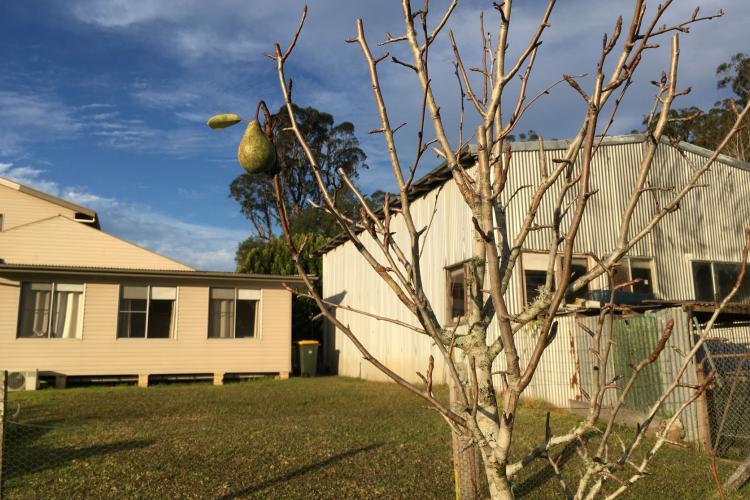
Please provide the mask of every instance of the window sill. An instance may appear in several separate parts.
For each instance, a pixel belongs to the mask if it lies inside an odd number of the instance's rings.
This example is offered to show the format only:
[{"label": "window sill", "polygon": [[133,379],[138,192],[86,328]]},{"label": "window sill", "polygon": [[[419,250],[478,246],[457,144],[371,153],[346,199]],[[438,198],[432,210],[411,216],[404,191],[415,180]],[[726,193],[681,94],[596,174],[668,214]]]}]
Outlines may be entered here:
[{"label": "window sill", "polygon": [[444,328],[451,328],[464,327],[468,325],[468,321],[464,320],[457,322],[449,322],[444,324]]},{"label": "window sill", "polygon": [[34,342],[43,340],[52,341],[81,341],[84,339],[81,337],[66,338],[56,337],[16,337],[15,341],[16,340],[21,341],[34,341]]},{"label": "window sill", "polygon": [[153,338],[143,337],[145,338],[137,337],[117,337],[116,340],[119,341],[141,341],[164,342],[175,342],[179,339],[175,338]]},{"label": "window sill", "polygon": [[242,337],[238,338],[230,337],[208,337],[207,340],[210,341],[242,341],[259,342],[261,339],[257,337]]}]

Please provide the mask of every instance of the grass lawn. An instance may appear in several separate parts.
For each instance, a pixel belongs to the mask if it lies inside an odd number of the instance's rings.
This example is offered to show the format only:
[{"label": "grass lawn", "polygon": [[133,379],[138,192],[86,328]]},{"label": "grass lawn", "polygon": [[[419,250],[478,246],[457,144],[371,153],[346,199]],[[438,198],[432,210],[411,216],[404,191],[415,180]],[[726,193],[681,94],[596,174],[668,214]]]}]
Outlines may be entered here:
[{"label": "grass lawn", "polygon": [[[266,380],[229,384],[218,388],[204,383],[157,385],[145,390],[130,386],[96,387],[11,394],[10,414],[20,405],[20,413],[15,418],[27,426],[9,425],[6,453],[7,498],[246,498],[453,498],[449,432],[441,417],[414,397],[394,385],[331,377],[314,379]],[[714,491],[705,457],[690,450],[668,448],[657,457],[652,470],[658,475],[641,481],[629,498],[708,498]],[[520,498],[561,498],[559,485],[541,460],[528,469],[515,487]],[[544,436],[544,410],[525,406],[518,417],[516,440],[530,446]],[[573,425],[576,419],[563,413],[553,413],[553,430],[563,431]],[[732,470],[731,464],[720,464],[723,478]],[[567,466],[579,459],[573,453]]]}]

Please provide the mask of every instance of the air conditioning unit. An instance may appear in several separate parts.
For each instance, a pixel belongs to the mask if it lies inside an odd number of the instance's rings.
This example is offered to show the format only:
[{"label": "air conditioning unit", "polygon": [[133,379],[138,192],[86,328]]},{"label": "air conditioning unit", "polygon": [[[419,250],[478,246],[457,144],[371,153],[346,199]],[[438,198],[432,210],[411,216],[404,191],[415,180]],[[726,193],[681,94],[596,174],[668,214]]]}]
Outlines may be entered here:
[{"label": "air conditioning unit", "polygon": [[38,370],[28,370],[26,371],[20,371],[8,372],[7,385],[9,391],[28,391],[37,390],[39,386]]}]

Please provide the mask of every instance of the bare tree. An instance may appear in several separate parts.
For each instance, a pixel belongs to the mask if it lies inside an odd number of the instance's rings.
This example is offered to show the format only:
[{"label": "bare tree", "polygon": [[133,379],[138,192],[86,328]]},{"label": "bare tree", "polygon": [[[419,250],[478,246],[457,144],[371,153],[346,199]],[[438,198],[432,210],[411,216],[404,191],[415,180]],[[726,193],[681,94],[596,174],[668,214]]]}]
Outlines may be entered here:
[{"label": "bare tree", "polygon": [[[451,401],[448,405],[433,395],[433,359],[425,360],[428,367],[420,384],[410,383],[371,354],[352,329],[334,315],[335,304],[323,300],[298,259],[306,243],[297,246],[290,233],[283,193],[286,188],[277,176],[274,183],[280,223],[298,271],[308,285],[306,295],[315,300],[323,316],[350,339],[366,359],[394,381],[429,403],[442,415],[454,434],[454,457],[470,468],[459,473],[461,499],[478,495],[476,476],[470,466],[476,449],[493,498],[513,498],[513,479],[535,459],[549,461],[566,496],[573,498],[617,497],[645,475],[651,458],[669,439],[667,434],[683,410],[704,391],[710,381],[693,388],[693,396],[670,417],[643,461],[635,464],[633,454],[665,400],[681,383],[682,375],[741,282],[718,306],[692,352],[686,353],[678,375],[654,403],[629,443],[622,443],[620,453],[612,453],[613,425],[626,395],[643,369],[658,359],[670,337],[673,325],[667,324],[654,351],[635,366],[613,410],[603,419],[602,400],[615,383],[606,368],[611,343],[606,340],[605,327],[622,308],[614,303],[615,285],[609,303],[602,307],[597,330],[587,329],[593,339],[597,370],[587,418],[568,433],[553,436],[548,419],[545,439],[514,462],[510,458],[519,400],[537,372],[543,354],[557,333],[556,319],[566,294],[580,290],[602,275],[612,280],[613,270],[630,249],[680,206],[735,134],[750,105],[737,103],[737,121],[714,153],[694,169],[684,185],[661,189],[669,195],[643,227],[631,227],[632,218],[644,195],[654,189],[648,182],[654,157],[671,117],[672,101],[690,91],[678,89],[679,36],[696,23],[721,16],[723,12],[703,16],[698,9],[681,22],[665,26],[663,19],[673,1],[665,0],[651,12],[643,0],[635,0],[630,20],[617,19],[602,41],[593,78],[565,75],[535,96],[527,96],[527,86],[556,2],[549,0],[527,45],[513,61],[507,52],[513,0],[493,4],[500,16],[494,37],[488,34],[481,17],[482,68],[465,68],[455,38],[445,29],[458,1],[453,0],[431,26],[428,0],[416,10],[409,0],[401,0],[404,34],[388,35],[381,45],[404,44],[411,55],[408,61],[390,58],[413,76],[423,95],[416,148],[408,164],[403,163],[393,138],[399,127],[393,127],[381,88],[378,65],[390,54],[374,55],[360,19],[356,23],[356,36],[347,41],[359,46],[367,66],[380,120],[379,134],[384,137],[398,194],[394,197],[387,195],[380,211],[370,205],[343,170],[338,173],[360,203],[360,216],[356,222],[336,208],[334,193],[328,192],[318,161],[297,124],[286,64],[302,34],[307,8],[286,50],[277,43],[268,57],[275,62],[291,129],[305,154],[321,195],[321,209],[334,217],[347,238],[410,313],[419,327],[369,311],[349,310],[399,325],[431,338],[450,372]],[[634,185],[622,187],[631,193],[620,219],[616,244],[606,256],[591,255],[599,264],[573,280],[571,269],[574,245],[591,196],[592,160],[610,127],[646,53],[666,37],[672,45],[668,68],[656,83],[657,92],[648,124],[647,137]],[[472,215],[473,247],[467,275],[466,331],[461,336],[440,321],[423,286],[422,254],[425,228],[417,226],[411,211],[410,191],[421,159],[429,149],[441,156]],[[502,202],[513,156],[508,141],[521,117],[550,87],[566,84],[580,97],[583,111],[579,128],[563,155],[549,165],[544,164],[544,140],[539,138],[541,181],[532,187],[521,229],[510,235]],[[462,110],[457,143],[451,142],[432,87],[428,62],[431,44],[440,36],[447,36],[453,50],[462,99]],[[538,299],[515,315],[507,303],[509,284],[528,236],[537,230],[548,234],[547,279]],[[573,445],[585,463],[577,485],[566,484],[552,451],[567,445]],[[533,352],[524,367],[520,362],[515,334],[528,325],[539,334]],[[466,142],[463,132],[463,97],[479,116],[479,124]],[[494,387],[492,367],[498,357],[502,362],[502,387]],[[395,238],[390,225],[399,217],[408,232],[405,239]],[[476,151],[476,163],[469,167],[462,161],[471,141]],[[544,215],[552,222],[541,223],[543,200],[553,200],[553,209]],[[487,334],[491,323],[496,323],[500,334],[493,341]],[[427,140],[425,122],[430,122],[436,136]],[[480,86],[468,74],[474,69],[480,76]],[[508,95],[514,79],[520,82],[513,95]],[[745,261],[750,240],[750,233],[745,234]],[[586,437],[592,434],[598,435],[595,446]]]}]

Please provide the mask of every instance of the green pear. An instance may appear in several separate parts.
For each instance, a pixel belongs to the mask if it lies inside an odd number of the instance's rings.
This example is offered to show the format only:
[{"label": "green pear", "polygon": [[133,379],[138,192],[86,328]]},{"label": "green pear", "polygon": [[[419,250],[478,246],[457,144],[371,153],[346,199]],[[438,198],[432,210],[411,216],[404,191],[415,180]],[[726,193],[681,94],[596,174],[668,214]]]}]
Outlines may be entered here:
[{"label": "green pear", "polygon": [[215,129],[220,129],[228,127],[234,125],[238,123],[242,120],[240,116],[235,114],[218,114],[210,118],[207,123],[210,128]]},{"label": "green pear", "polygon": [[277,160],[276,151],[274,145],[264,134],[257,120],[252,120],[248,124],[244,133],[238,149],[238,159],[241,166],[249,173],[262,173],[273,174],[277,165]]}]

